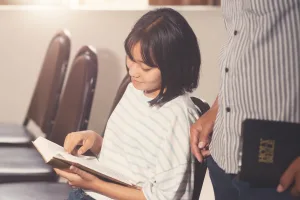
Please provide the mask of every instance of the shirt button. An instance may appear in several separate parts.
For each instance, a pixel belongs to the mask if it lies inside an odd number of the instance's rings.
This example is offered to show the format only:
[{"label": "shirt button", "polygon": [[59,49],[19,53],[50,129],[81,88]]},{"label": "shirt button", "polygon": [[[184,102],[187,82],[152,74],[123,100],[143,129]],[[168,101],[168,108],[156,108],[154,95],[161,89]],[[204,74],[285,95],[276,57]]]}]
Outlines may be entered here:
[{"label": "shirt button", "polygon": [[235,37],[237,35],[238,31],[236,29],[234,32]]},{"label": "shirt button", "polygon": [[226,107],[226,111],[229,112],[231,111],[230,107]]},{"label": "shirt button", "polygon": [[225,69],[226,74],[229,70],[229,68],[225,68]]}]

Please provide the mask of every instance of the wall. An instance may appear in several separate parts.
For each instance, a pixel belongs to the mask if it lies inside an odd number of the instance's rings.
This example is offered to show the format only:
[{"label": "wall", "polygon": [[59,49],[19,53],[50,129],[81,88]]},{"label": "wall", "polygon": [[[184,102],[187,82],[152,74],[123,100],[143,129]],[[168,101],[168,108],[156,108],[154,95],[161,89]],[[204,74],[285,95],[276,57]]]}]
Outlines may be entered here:
[{"label": "wall", "polygon": [[[123,42],[129,31],[134,23],[147,9],[134,11],[126,10],[110,10],[108,11],[75,9],[77,10],[45,9],[41,9],[17,7],[0,7],[0,122],[8,122],[21,123],[27,110],[28,105],[32,94],[48,43],[57,30],[64,28],[69,29],[72,35],[72,48],[71,59],[81,45],[90,44],[95,46],[98,50],[99,66],[98,83],[91,115],[90,125],[89,128],[101,132],[117,88],[125,72],[124,59],[125,55],[123,47]],[[220,9],[213,9],[195,6],[196,7],[186,9],[179,7],[180,12],[184,15],[191,25],[198,37],[202,56],[202,67],[199,87],[194,93],[194,95],[202,98],[211,104],[214,100],[218,91],[219,71],[217,66],[218,54],[225,35]]]}]

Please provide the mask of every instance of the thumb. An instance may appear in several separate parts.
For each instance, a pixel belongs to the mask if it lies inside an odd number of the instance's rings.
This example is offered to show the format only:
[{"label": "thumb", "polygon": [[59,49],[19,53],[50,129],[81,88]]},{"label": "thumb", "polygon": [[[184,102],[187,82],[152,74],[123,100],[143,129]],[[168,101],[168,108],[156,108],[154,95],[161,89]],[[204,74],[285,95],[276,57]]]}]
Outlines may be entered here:
[{"label": "thumb", "polygon": [[93,140],[92,140],[88,138],[89,139],[87,139],[83,141],[83,145],[78,149],[78,154],[80,155],[84,154],[87,150],[91,149],[93,145]]},{"label": "thumb", "polygon": [[70,169],[73,173],[78,175],[79,176],[83,179],[89,181],[93,179],[94,177],[93,175],[87,172],[76,167],[72,165],[70,168]]},{"label": "thumb", "polygon": [[70,170],[71,172],[76,174],[83,178],[86,174],[86,172],[72,165],[71,167],[70,165]]},{"label": "thumb", "polygon": [[201,141],[201,139],[198,145],[198,148],[201,149],[202,149],[207,146],[208,142],[204,141]]},{"label": "thumb", "polygon": [[293,168],[291,167],[289,167],[284,173],[281,178],[280,181],[280,182],[277,188],[277,192],[281,193],[282,192],[283,192],[288,188],[290,187],[294,180],[294,173],[295,175]]}]

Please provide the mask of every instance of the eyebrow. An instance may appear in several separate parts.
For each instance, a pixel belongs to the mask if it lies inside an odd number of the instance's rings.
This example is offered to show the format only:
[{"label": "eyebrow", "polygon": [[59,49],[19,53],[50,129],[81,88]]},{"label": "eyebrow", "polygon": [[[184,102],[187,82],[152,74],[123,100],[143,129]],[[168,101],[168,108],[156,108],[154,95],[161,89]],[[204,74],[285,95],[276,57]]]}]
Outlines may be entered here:
[{"label": "eyebrow", "polygon": [[129,58],[131,57],[127,55],[127,57],[131,60],[135,62],[139,62],[144,63],[144,61],[140,60],[136,60],[132,55],[132,58]]}]

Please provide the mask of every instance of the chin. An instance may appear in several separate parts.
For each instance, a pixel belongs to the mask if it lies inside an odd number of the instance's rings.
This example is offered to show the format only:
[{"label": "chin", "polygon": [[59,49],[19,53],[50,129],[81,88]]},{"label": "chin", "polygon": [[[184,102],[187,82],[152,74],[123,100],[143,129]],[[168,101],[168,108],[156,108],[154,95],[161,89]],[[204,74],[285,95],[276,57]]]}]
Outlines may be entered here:
[{"label": "chin", "polygon": [[136,82],[132,81],[133,86],[138,90],[144,90],[144,88],[141,83]]}]

